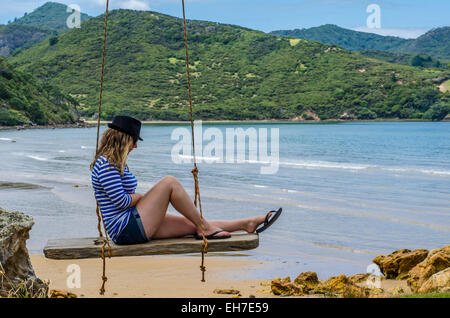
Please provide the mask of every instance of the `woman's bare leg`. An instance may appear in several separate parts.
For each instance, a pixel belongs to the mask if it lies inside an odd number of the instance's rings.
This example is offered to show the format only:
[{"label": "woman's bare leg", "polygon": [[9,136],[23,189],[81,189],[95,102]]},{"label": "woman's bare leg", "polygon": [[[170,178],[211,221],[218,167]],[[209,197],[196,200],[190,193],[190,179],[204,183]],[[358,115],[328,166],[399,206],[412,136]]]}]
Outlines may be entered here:
[{"label": "woman's bare leg", "polygon": [[[198,211],[191,199],[179,181],[175,177],[169,176],[159,181],[157,184],[140,199],[136,207],[140,215],[147,237],[153,237],[159,231],[157,237],[177,237],[192,234],[192,225],[195,226],[195,233],[200,234],[202,233],[201,227],[202,221]],[[181,222],[180,219],[175,219],[171,217],[166,218],[166,214],[169,202],[171,203],[177,211],[181,213],[190,222]],[[206,236],[222,229],[217,226],[203,219]],[[228,236],[230,233],[224,232],[216,236]],[[164,224],[163,228],[160,227]]]},{"label": "woman's bare leg", "polygon": [[[153,236],[153,238],[158,239],[178,237],[195,234],[197,230],[196,226],[186,218],[181,216],[178,216],[167,213],[162,223]],[[228,232],[241,231],[245,231],[252,233],[256,230],[257,226],[263,223],[265,219],[265,215],[258,216],[244,219],[233,220],[227,221],[229,220],[211,220],[209,223]]]}]

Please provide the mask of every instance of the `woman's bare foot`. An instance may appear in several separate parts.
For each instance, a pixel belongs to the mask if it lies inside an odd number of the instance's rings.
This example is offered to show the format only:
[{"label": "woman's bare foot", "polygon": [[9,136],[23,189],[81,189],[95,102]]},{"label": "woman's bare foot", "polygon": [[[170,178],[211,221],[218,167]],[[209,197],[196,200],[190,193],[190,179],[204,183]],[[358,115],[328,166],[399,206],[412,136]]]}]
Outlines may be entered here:
[{"label": "woman's bare foot", "polygon": [[[246,230],[248,233],[252,233],[255,232],[259,225],[264,223],[265,219],[266,219],[266,215],[259,215],[261,216],[256,216],[248,219],[248,222],[246,226]],[[272,215],[272,212],[270,213],[269,214],[269,219]]]}]

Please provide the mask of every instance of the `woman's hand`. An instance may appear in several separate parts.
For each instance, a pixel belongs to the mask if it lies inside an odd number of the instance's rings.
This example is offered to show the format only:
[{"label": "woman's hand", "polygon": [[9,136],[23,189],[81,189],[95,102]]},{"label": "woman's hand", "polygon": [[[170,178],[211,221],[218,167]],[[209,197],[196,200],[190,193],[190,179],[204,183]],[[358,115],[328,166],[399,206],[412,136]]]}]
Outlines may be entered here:
[{"label": "woman's hand", "polygon": [[136,205],[143,196],[142,194],[136,193],[135,194],[131,194],[132,201],[130,205],[130,207],[132,207]]}]

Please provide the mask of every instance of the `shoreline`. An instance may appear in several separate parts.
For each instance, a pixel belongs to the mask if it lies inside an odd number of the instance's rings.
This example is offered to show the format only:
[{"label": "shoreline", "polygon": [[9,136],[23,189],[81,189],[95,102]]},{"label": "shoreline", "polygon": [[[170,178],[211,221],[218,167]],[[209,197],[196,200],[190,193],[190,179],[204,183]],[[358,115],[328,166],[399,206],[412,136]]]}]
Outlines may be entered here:
[{"label": "shoreline", "polygon": [[6,126],[0,126],[0,131],[5,130],[18,130],[39,129],[52,129],[73,128],[91,128],[97,126],[87,122],[76,122],[78,123],[62,124],[38,125],[28,125]]},{"label": "shoreline", "polygon": [[[386,119],[364,120],[344,120],[340,119],[320,120],[290,120],[269,119],[265,120],[202,120],[202,124],[217,124],[252,123],[261,124],[265,123],[292,124],[320,124],[343,123],[388,122],[434,122],[435,121],[416,119]],[[65,124],[34,125],[0,126],[0,131],[7,130],[17,130],[40,129],[53,129],[76,128],[92,128],[97,127],[97,121],[87,120],[75,123]],[[141,124],[148,125],[190,125],[190,121],[173,121],[151,120],[143,120]],[[113,122],[102,120],[99,124],[104,125]],[[441,121],[436,121],[437,122],[450,122],[450,120],[445,119]]]},{"label": "shoreline", "polygon": [[[270,119],[265,120],[202,120],[202,123],[261,123],[275,123],[298,124],[313,124],[322,123],[326,124],[329,123],[364,122],[434,122],[429,120],[413,119],[386,119],[364,120],[344,120],[340,119],[320,120],[292,120]],[[141,124],[190,124],[190,121],[171,121],[149,120],[144,120]],[[97,125],[97,121],[85,121],[86,123],[91,124]],[[101,125],[107,124],[112,122],[110,121],[103,121],[99,121]]]}]

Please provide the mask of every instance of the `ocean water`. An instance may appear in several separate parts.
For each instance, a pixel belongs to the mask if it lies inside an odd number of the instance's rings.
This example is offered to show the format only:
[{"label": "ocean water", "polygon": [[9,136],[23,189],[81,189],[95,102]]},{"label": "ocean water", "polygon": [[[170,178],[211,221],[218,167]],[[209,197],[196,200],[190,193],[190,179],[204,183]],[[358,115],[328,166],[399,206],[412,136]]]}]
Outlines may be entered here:
[{"label": "ocean water", "polygon": [[[304,270],[316,271],[320,278],[343,273],[348,275],[365,272],[375,256],[403,248],[414,249],[419,248],[434,249],[450,244],[450,122],[354,122],[318,124],[292,123],[203,123],[202,133],[213,127],[224,134],[224,156],[230,149],[225,146],[226,129],[267,129],[269,140],[272,131],[279,131],[278,170],[271,174],[261,174],[261,167],[268,166],[267,159],[246,157],[243,163],[211,163],[201,159],[220,156],[221,153],[197,153],[203,213],[207,219],[232,219],[263,214],[283,206],[283,215],[270,229],[260,235],[260,245],[257,249],[235,253],[208,253],[207,257],[221,255],[271,261],[271,265],[253,272],[237,273],[237,277],[269,278],[279,276],[295,276]],[[33,216],[35,223],[27,243],[30,253],[41,253],[48,239],[67,237],[97,236],[97,222],[89,168],[95,150],[96,128],[77,129],[56,129],[0,131],[0,206],[9,210],[18,210]],[[145,193],[164,176],[172,175],[178,178],[193,197],[192,163],[177,163],[171,153],[178,142],[170,137],[176,129],[191,130],[187,125],[152,125],[143,125],[142,134],[144,141],[129,156],[129,167],[139,180],[138,192]],[[267,145],[269,152],[278,153],[272,148],[275,138]],[[192,155],[184,153],[178,158],[189,159]],[[247,153],[256,147],[247,145],[244,149]],[[203,140],[203,151],[210,141]],[[169,213],[178,213],[170,206]]]}]

